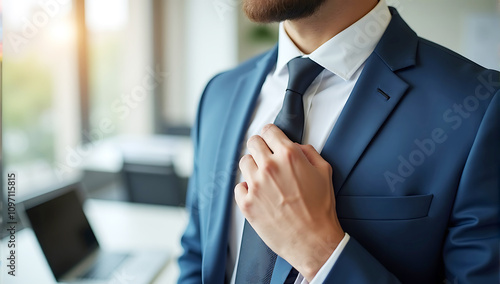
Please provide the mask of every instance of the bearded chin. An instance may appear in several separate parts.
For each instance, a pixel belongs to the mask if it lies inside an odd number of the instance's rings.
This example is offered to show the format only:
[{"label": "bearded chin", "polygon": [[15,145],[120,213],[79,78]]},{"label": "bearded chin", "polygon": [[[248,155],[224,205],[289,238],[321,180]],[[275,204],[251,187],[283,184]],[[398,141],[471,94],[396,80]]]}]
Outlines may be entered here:
[{"label": "bearded chin", "polygon": [[287,20],[293,20],[307,17],[315,13],[326,0],[243,0],[243,8],[248,18],[255,22],[264,23],[279,22]]}]

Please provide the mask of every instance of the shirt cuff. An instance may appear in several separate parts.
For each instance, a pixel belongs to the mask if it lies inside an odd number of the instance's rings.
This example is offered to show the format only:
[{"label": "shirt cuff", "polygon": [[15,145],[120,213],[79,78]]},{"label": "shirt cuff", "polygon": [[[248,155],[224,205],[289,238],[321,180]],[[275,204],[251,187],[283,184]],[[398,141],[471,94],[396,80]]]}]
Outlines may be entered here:
[{"label": "shirt cuff", "polygon": [[332,269],[335,263],[339,257],[344,248],[348,242],[350,238],[350,236],[346,232],[344,237],[339,244],[332,254],[322,267],[320,269],[310,283],[303,276],[299,274],[299,276],[296,280],[302,279],[301,283],[297,281],[294,283],[307,284],[319,284],[323,283]]}]

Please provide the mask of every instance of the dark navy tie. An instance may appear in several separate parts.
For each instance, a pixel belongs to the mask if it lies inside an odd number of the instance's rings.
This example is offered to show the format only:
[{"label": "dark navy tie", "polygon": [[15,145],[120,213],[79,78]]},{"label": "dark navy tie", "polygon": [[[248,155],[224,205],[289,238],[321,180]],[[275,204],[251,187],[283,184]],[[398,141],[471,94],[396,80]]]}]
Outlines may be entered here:
[{"label": "dark navy tie", "polygon": [[[289,73],[289,79],[282,108],[275,120],[274,124],[280,128],[288,137],[288,138],[293,141],[301,144],[304,127],[304,116],[303,95],[309,86],[324,68],[310,59],[297,57],[293,59],[287,64]],[[277,255],[264,243],[254,230],[249,223],[245,220],[236,277],[236,284],[259,283],[270,283]],[[296,270],[292,269],[285,283],[296,278],[297,274]]]}]

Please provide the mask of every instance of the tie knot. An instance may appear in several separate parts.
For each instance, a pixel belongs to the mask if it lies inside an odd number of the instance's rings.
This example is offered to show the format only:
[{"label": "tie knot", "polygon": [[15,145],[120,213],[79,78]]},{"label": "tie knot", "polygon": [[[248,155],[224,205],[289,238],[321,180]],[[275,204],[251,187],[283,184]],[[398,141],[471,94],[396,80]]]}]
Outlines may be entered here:
[{"label": "tie knot", "polygon": [[289,77],[287,89],[296,93],[303,95],[309,86],[312,82],[319,74],[324,68],[313,61],[309,58],[296,57],[288,62],[287,67],[288,65]]}]

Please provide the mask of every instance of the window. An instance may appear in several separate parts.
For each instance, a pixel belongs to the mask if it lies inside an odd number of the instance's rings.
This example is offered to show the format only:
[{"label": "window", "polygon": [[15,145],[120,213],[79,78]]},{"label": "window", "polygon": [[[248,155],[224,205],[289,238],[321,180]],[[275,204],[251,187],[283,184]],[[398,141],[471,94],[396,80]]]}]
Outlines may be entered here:
[{"label": "window", "polygon": [[87,0],[85,4],[86,24],[88,35],[89,92],[90,104],[89,112],[90,128],[87,139],[94,141],[119,134],[143,135],[152,133],[152,106],[154,91],[162,81],[162,71],[152,63],[150,4],[149,1],[107,0]]},{"label": "window", "polygon": [[5,2],[4,29],[5,37],[3,71],[3,148],[5,172],[14,171],[19,177],[19,195],[33,195],[39,190],[70,179],[79,174],[84,162],[103,139],[123,135],[143,135],[152,134],[154,129],[153,96],[155,89],[164,81],[165,73],[152,61],[151,6],[150,1],[130,0],[109,0],[105,1],[91,0],[25,0]]},{"label": "window", "polygon": [[[19,177],[19,195],[30,194],[42,184],[52,184],[58,177],[54,166],[64,162],[67,151],[79,143],[80,139],[79,133],[78,88],[75,45],[76,32],[71,1],[45,1],[25,0],[23,1],[4,1],[4,8],[10,12],[3,15],[4,24],[3,67],[3,147],[5,171],[16,171]],[[67,172],[74,172],[71,166]]]}]

